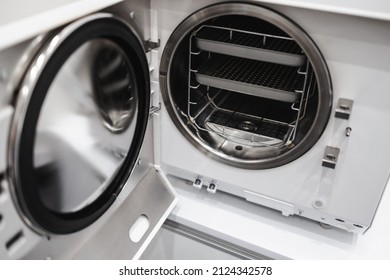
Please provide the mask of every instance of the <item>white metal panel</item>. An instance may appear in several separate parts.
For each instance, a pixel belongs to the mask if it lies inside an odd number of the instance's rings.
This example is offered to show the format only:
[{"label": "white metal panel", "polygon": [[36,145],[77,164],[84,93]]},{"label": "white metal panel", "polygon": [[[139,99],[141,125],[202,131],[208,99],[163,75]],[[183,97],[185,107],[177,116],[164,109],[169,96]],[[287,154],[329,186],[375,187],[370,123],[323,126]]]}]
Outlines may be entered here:
[{"label": "white metal panel", "polygon": [[390,259],[390,240],[387,235],[390,230],[390,221],[389,217],[390,209],[390,183],[386,190],[372,226],[364,235],[350,233],[336,228],[324,229],[316,222],[296,216],[284,217],[278,211],[248,203],[244,200],[222,192],[218,192],[214,195],[210,195],[205,189],[199,190],[192,188],[184,181],[176,178],[169,177],[176,189],[179,199],[178,205],[170,215],[169,219],[246,248],[272,258],[281,259],[300,259],[307,260],[312,259],[323,260],[327,259],[348,260],[356,260],[360,259],[369,260]]},{"label": "white metal panel", "polygon": [[296,0],[254,0],[262,3],[267,3],[280,5],[284,5],[294,7],[303,8],[342,14],[359,16],[384,20],[390,20],[390,2],[385,0],[375,0],[373,1],[361,0]]},{"label": "white metal panel", "polygon": [[37,245],[42,237],[33,232],[24,224],[15,208],[9,190],[8,185],[3,180],[0,184],[1,191],[0,192],[0,214],[2,218],[0,222],[0,259],[17,259],[22,258]]},{"label": "white metal panel", "polygon": [[3,38],[0,42],[0,50],[18,43],[49,30],[88,14],[122,1],[124,0],[58,0],[52,1],[48,0],[30,1],[16,0],[18,1],[2,1],[0,5],[0,38]]}]

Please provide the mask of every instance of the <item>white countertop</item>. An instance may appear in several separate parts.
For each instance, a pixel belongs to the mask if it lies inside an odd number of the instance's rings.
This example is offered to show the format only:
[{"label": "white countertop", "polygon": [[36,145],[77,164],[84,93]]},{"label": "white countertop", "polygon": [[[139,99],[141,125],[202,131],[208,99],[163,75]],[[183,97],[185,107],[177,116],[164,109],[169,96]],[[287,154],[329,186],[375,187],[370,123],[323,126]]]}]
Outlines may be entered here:
[{"label": "white countertop", "polygon": [[283,217],[280,212],[249,203],[242,199],[220,192],[213,194],[208,193],[204,188],[200,191],[180,180],[169,177],[179,196],[179,203],[168,218],[172,220],[199,230],[267,256],[278,259],[373,259],[390,259],[390,240],[388,236],[390,231],[390,190],[385,191],[372,226],[365,234],[361,235],[346,232],[336,228],[324,229],[316,222],[296,216]]}]

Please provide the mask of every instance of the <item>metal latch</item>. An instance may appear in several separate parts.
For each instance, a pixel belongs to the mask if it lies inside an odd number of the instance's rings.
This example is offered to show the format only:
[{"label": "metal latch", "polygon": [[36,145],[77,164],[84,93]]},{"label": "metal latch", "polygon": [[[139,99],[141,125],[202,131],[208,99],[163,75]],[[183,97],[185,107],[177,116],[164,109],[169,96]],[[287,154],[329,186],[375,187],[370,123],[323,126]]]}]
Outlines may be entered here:
[{"label": "metal latch", "polygon": [[211,193],[215,194],[217,190],[217,186],[215,182],[210,182],[210,183],[207,188],[207,190],[210,194]]},{"label": "metal latch", "polygon": [[148,52],[154,49],[156,49],[160,47],[160,40],[159,38],[157,42],[149,40],[144,42],[146,43],[145,44],[146,52]]},{"label": "metal latch", "polygon": [[353,100],[349,99],[341,98],[338,101],[337,108],[336,106],[335,113],[335,117],[348,120],[350,116],[352,109],[353,104]]},{"label": "metal latch", "polygon": [[324,156],[322,160],[322,166],[334,169],[336,165],[340,151],[340,149],[336,147],[327,146],[325,150]]},{"label": "metal latch", "polygon": [[193,187],[195,187],[197,189],[201,189],[203,185],[203,183],[201,179],[200,178],[196,178],[194,182],[193,183]]}]

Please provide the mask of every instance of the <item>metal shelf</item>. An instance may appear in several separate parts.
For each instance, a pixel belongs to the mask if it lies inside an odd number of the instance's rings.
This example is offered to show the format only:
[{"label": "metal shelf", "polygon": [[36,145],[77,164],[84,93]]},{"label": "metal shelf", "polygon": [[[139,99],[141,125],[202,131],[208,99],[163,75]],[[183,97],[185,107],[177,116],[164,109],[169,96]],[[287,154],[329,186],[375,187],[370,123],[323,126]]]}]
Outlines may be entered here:
[{"label": "metal shelf", "polygon": [[196,45],[200,50],[234,56],[244,58],[257,60],[274,63],[292,66],[300,66],[304,64],[306,60],[306,58],[298,44],[295,41],[288,37],[262,33],[257,33],[216,26],[210,26],[204,25],[196,33]]},{"label": "metal shelf", "polygon": [[259,97],[285,102],[293,103],[299,100],[304,84],[304,75],[299,74],[299,67],[293,67],[276,64],[241,58],[215,55],[199,68],[195,73],[197,82],[201,84],[222,89],[229,90]]},{"label": "metal shelf", "polygon": [[209,118],[205,124],[205,127],[214,132],[225,137],[225,138],[233,140],[238,143],[256,146],[264,146],[283,145],[289,138],[293,131],[293,127],[286,124],[252,116],[250,116],[235,112],[230,112],[226,110],[216,110]]},{"label": "metal shelf", "polygon": [[188,114],[193,126],[205,139],[209,139],[227,154],[236,155],[243,153],[243,146],[262,149],[254,153],[267,151],[272,153],[273,149],[283,147],[294,141],[299,121],[305,115],[308,96],[316,88],[306,55],[296,41],[283,31],[274,25],[256,18],[241,16],[231,16],[219,18],[201,26],[191,34],[189,45],[189,63]]}]

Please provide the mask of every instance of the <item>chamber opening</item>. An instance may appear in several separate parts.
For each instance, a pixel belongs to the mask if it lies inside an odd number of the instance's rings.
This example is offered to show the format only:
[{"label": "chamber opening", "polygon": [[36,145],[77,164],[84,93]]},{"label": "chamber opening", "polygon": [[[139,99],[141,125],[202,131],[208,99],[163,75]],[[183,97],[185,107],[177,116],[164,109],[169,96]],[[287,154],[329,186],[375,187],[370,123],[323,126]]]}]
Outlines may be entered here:
[{"label": "chamber opening", "polygon": [[[328,76],[318,76],[328,72],[325,65],[319,56],[313,60],[302,45],[306,42],[305,48],[316,53],[317,49],[304,32],[279,14],[272,14],[271,22],[263,19],[266,12],[273,13],[255,5],[251,15],[240,15],[243,9],[252,5],[238,4],[227,5],[231,13],[226,12],[217,5],[207,8],[202,12],[207,15],[207,11],[216,16],[208,15],[202,23],[196,22],[191,29],[178,28],[169,40],[182,39],[176,44],[168,42],[163,57],[161,71],[163,75],[162,82],[166,84],[163,94],[169,112],[179,130],[194,144],[216,159],[235,166],[249,168],[267,168],[282,165],[296,158],[309,149],[318,139],[325,127],[329,115],[331,95]],[[171,63],[163,64],[165,55],[172,55]],[[312,133],[320,115],[325,119]],[[192,25],[185,21],[182,26]],[[321,91],[318,83],[321,79]],[[303,38],[301,43],[296,39]],[[195,17],[190,16],[187,21]]]}]

